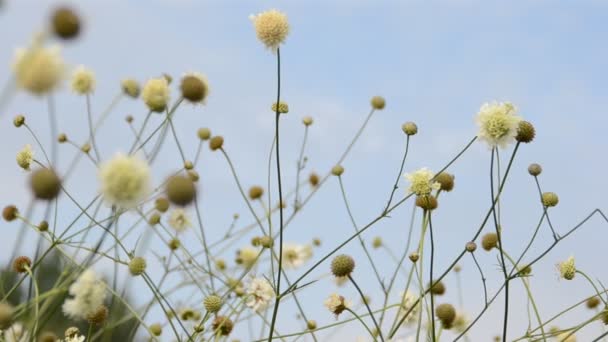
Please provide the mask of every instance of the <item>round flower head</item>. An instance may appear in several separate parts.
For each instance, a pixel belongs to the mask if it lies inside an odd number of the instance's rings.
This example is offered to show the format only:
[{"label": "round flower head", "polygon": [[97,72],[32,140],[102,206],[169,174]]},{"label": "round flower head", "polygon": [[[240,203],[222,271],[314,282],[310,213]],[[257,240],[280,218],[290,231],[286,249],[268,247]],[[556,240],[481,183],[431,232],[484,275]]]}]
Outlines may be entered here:
[{"label": "round flower head", "polygon": [[592,309],[596,308],[600,303],[600,299],[596,296],[592,297],[591,296],[588,300],[587,298],[586,304],[587,308]]},{"label": "round flower head", "polygon": [[450,329],[456,318],[456,312],[454,308],[451,304],[440,304],[435,311],[437,317],[441,322],[444,329]]},{"label": "round flower head", "polygon": [[275,293],[272,287],[268,281],[264,278],[253,278],[249,285],[246,292],[248,296],[246,303],[246,305],[255,311],[259,312],[267,308],[271,300],[275,297]]},{"label": "round flower head", "polygon": [[30,165],[33,160],[34,154],[34,153],[30,144],[27,144],[17,153],[16,158],[17,163],[22,169],[26,170],[30,170]]},{"label": "round flower head", "polygon": [[191,73],[184,76],[181,81],[180,88],[182,93],[182,97],[191,102],[192,103],[204,103],[205,100],[209,92],[209,88],[207,79],[202,74],[196,73]]},{"label": "round flower head", "polygon": [[45,48],[36,44],[28,50],[23,49],[17,50],[13,67],[16,82],[18,86],[36,95],[42,95],[50,92],[58,86],[64,75],[65,67],[60,55],[58,47]]},{"label": "round flower head", "polygon": [[376,110],[380,110],[384,109],[386,102],[384,98],[380,96],[375,96],[370,100],[372,108]]},{"label": "round flower head", "polygon": [[12,321],[13,320],[14,308],[13,306],[6,302],[0,302],[0,329],[4,329],[8,327]]},{"label": "round flower head", "polygon": [[13,119],[13,123],[16,128],[21,127],[24,123],[25,125],[25,116],[23,115],[18,115]]},{"label": "round flower head", "polygon": [[471,241],[467,243],[466,243],[465,247],[466,251],[470,252],[471,253],[475,252],[475,251],[477,248],[477,244],[475,242]]},{"label": "round flower head", "polygon": [[309,175],[309,179],[308,179],[311,186],[315,187],[319,184],[320,180],[320,179],[319,175],[313,172]]},{"label": "round flower head", "polygon": [[205,308],[208,312],[213,313],[218,312],[221,308],[223,304],[223,301],[221,297],[217,295],[210,295],[206,297],[205,298],[203,302]]},{"label": "round flower head", "polygon": [[165,212],[169,209],[170,204],[168,200],[169,199],[167,199],[163,197],[160,197],[155,200],[155,209],[160,212],[164,213]]},{"label": "round flower head", "polygon": [[520,116],[516,115],[516,109],[512,104],[507,102],[503,103],[486,103],[482,105],[476,117],[476,121],[479,127],[478,138],[482,141],[486,142],[491,148],[497,147],[506,148],[510,143],[514,142],[518,132],[519,122],[522,120]]},{"label": "round flower head", "polygon": [[114,206],[125,209],[129,209],[138,205],[149,192],[150,186],[150,170],[148,165],[145,161],[134,156],[130,156],[119,153],[112,158],[101,165],[98,172],[98,176],[100,183],[100,191],[105,201]]},{"label": "round flower head", "polygon": [[558,264],[559,271],[561,277],[567,280],[572,280],[575,276],[576,273],[575,260],[573,256],[570,256],[567,260]]},{"label": "round flower head", "polygon": [[535,135],[535,130],[534,126],[530,123],[523,120],[519,122],[518,127],[517,136],[516,134],[516,139],[518,142],[527,143],[531,142],[534,139]]},{"label": "round flower head", "polygon": [[455,179],[454,175],[450,174],[446,172],[442,172],[437,175],[435,179],[440,185],[440,189],[444,191],[449,191],[453,190],[454,184],[454,179]]},{"label": "round flower head", "polygon": [[544,192],[542,195],[542,204],[547,207],[553,207],[557,205],[559,201],[558,195],[552,192]]},{"label": "round flower head", "polygon": [[405,134],[409,136],[413,136],[413,135],[417,134],[418,130],[417,125],[413,122],[407,122],[402,125],[402,129]]},{"label": "round flower head", "polygon": [[95,78],[94,73],[90,70],[81,65],[82,66],[77,67],[72,76],[71,85],[73,91],[78,94],[83,95],[89,94],[93,92],[95,87]]},{"label": "round flower head", "polygon": [[253,200],[261,198],[264,192],[264,189],[260,186],[252,186],[249,190],[249,198]]},{"label": "round flower head", "polygon": [[71,9],[66,7],[62,7],[55,10],[51,18],[51,23],[52,29],[55,35],[63,39],[71,39],[77,37],[79,33],[81,28],[81,24],[79,16]]},{"label": "round flower head", "polygon": [[422,168],[412,173],[408,173],[403,176],[410,182],[410,186],[408,191],[417,195],[418,196],[428,195],[434,190],[440,189],[441,185],[439,182],[433,180],[434,174],[427,168]]},{"label": "round flower head", "polygon": [[339,277],[344,277],[349,275],[353,272],[355,265],[354,259],[347,255],[343,254],[335,257],[332,261],[331,266],[331,270],[334,276]]},{"label": "round flower head", "polygon": [[312,125],[314,120],[313,119],[311,116],[306,116],[302,119],[302,123],[306,126],[308,126]]},{"label": "round flower head", "polygon": [[96,311],[103,303],[106,297],[106,286],[102,280],[95,274],[95,272],[89,269],[83,272],[73,284],[69,287],[69,294],[74,297],[66,299],[63,305],[63,312],[69,317],[75,319],[81,319],[86,320],[88,316]]},{"label": "round flower head", "polygon": [[50,169],[42,168],[35,171],[31,174],[30,181],[30,186],[33,193],[36,198],[44,200],[49,200],[53,199],[58,196],[61,190],[61,181],[54,171]]},{"label": "round flower head", "polygon": [[493,232],[485,234],[482,238],[482,248],[487,251],[489,251],[498,246],[498,237],[496,233]]},{"label": "round flower head", "polygon": [[312,257],[312,246],[308,245],[302,245],[291,243],[285,243],[283,246],[283,255],[282,259],[283,263],[283,267],[287,269],[293,269],[297,268],[301,266]]},{"label": "round flower head", "polygon": [[143,274],[146,270],[147,264],[145,259],[141,257],[135,257],[130,260],[130,261],[128,265],[129,270],[131,274],[131,275],[136,276]]},{"label": "round flower head", "polygon": [[255,263],[257,261],[259,253],[260,253],[258,249],[250,247],[243,247],[245,248],[241,248],[238,252],[237,258],[237,262],[247,268],[252,267]]},{"label": "round flower head", "polygon": [[345,301],[345,298],[334,293],[335,294],[331,294],[325,301],[324,304],[328,309],[331,312],[337,316],[343,312],[346,308],[350,307],[350,302]]},{"label": "round flower head", "polygon": [[149,325],[149,330],[152,335],[156,336],[160,336],[162,333],[162,328],[161,324],[157,323],[156,323]]},{"label": "round flower head", "polygon": [[286,14],[274,9],[273,9],[254,15],[249,16],[255,27],[257,37],[266,47],[273,51],[277,50],[280,44],[284,43],[290,29]]},{"label": "round flower head", "polygon": [[105,322],[108,316],[109,312],[108,308],[104,305],[101,305],[98,309],[88,315],[87,319],[90,324],[100,325]]},{"label": "round flower head", "polygon": [[285,114],[289,112],[289,107],[287,103],[282,101],[281,102],[280,101],[277,109],[277,103],[273,103],[271,107],[272,112],[275,112],[275,114],[278,110],[278,113]]},{"label": "round flower head", "polygon": [[430,291],[433,295],[437,295],[440,296],[446,293],[446,288],[444,284],[440,281],[439,282],[435,282]]},{"label": "round flower head", "polygon": [[3,331],[3,341],[8,342],[25,342],[30,341],[30,333],[25,329],[21,323],[14,323],[7,329]]},{"label": "round flower head", "polygon": [[171,203],[181,206],[185,206],[189,204],[193,201],[196,196],[196,187],[193,182],[191,178],[185,176],[177,175],[178,176],[173,176],[166,181],[165,189],[167,197]]},{"label": "round flower head", "polygon": [[542,166],[536,163],[533,163],[529,165],[528,169],[528,173],[531,175],[536,177],[542,173]]},{"label": "round flower head", "polygon": [[382,238],[379,236],[377,236],[373,238],[372,243],[372,247],[376,249],[381,247],[383,244]]},{"label": "round flower head", "polygon": [[124,94],[125,94],[133,98],[137,98],[139,96],[140,92],[140,86],[139,84],[136,80],[132,79],[126,79],[121,82],[121,88]]},{"label": "round flower head", "polygon": [[16,206],[12,205],[8,205],[3,209],[2,214],[3,218],[7,221],[9,222],[14,220],[18,217],[19,213],[18,209]]},{"label": "round flower head", "polygon": [[220,333],[219,334],[224,336],[228,336],[232,330],[234,326],[233,322],[228,317],[224,316],[216,316],[212,323],[212,327],[214,334]]},{"label": "round flower head", "polygon": [[340,165],[336,165],[331,169],[331,173],[335,176],[341,176],[344,172],[344,167]]},{"label": "round flower head", "polygon": [[409,290],[401,293],[401,308],[400,315],[403,315],[410,311],[404,321],[406,324],[414,322],[418,316],[419,305],[413,306],[416,301],[416,296]]},{"label": "round flower head", "polygon": [[29,257],[25,256],[19,256],[14,260],[13,265],[13,270],[18,273],[25,273],[31,267],[32,263],[31,259]]},{"label": "round flower head", "polygon": [[211,132],[209,128],[204,127],[198,129],[197,134],[199,138],[200,139],[204,141],[210,139],[211,135]]},{"label": "round flower head", "polygon": [[183,232],[188,228],[192,226],[190,219],[186,211],[180,208],[176,208],[171,211],[168,222],[170,226],[174,229],[179,233]]},{"label": "round flower head", "polygon": [[224,138],[221,136],[213,136],[209,141],[209,146],[212,151],[215,151],[222,148],[224,142]]},{"label": "round flower head", "polygon": [[307,329],[311,330],[315,330],[317,328],[317,324],[315,320],[307,320]]},{"label": "round flower head", "polygon": [[170,98],[170,92],[167,80],[163,77],[158,78],[154,78],[149,80],[145,85],[142,92],[142,97],[149,110],[155,112],[163,112],[166,108]]},{"label": "round flower head", "polygon": [[420,196],[416,197],[415,205],[425,210],[433,210],[437,208],[438,206],[438,202],[435,196],[431,195],[424,195]]}]

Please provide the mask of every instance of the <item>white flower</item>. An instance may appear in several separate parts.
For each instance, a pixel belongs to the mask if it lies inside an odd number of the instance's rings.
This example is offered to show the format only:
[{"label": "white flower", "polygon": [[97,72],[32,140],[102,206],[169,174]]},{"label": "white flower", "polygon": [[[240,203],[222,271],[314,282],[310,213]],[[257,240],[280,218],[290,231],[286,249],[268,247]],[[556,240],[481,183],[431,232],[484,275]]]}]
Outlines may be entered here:
[{"label": "white flower", "polygon": [[328,309],[329,311],[333,313],[337,316],[342,313],[345,309],[351,306],[351,304],[348,300],[347,302],[344,297],[334,293],[335,294],[331,294],[325,301],[324,304]]},{"label": "white flower", "polygon": [[259,250],[251,247],[243,247],[245,248],[241,248],[238,252],[238,258],[243,266],[248,268],[254,265],[258,258],[258,256],[260,252]]},{"label": "white flower", "polygon": [[170,214],[168,224],[179,233],[184,231],[188,228],[192,226],[190,219],[186,211],[182,208],[178,208],[172,210]]},{"label": "white flower", "polygon": [[36,95],[42,95],[53,90],[58,86],[64,75],[65,66],[59,52],[59,47],[43,48],[39,43],[35,43],[30,49],[18,49],[15,54],[15,59],[13,65],[13,70],[15,75],[15,79],[18,86]]},{"label": "white flower", "polygon": [[160,112],[164,111],[170,98],[170,92],[167,80],[163,77],[158,78],[150,79],[145,85],[142,92],[142,98],[150,110],[154,112]]},{"label": "white flower", "polygon": [[504,148],[514,141],[517,134],[519,122],[523,119],[516,114],[516,109],[510,102],[500,103],[486,103],[482,105],[476,117],[476,121],[479,127],[478,138],[488,144],[490,148],[498,147]]},{"label": "white flower", "polygon": [[138,205],[149,192],[150,186],[150,171],[147,162],[134,156],[129,156],[119,153],[112,159],[104,163],[100,166],[98,174],[100,182],[100,191],[106,201],[110,204],[125,209],[129,209]]},{"label": "white flower", "polygon": [[288,34],[290,29],[287,17],[285,14],[274,9],[254,15],[250,15],[249,18],[253,23],[256,31],[257,37],[268,48],[274,51],[278,48],[278,46],[284,42]]},{"label": "white flower", "polygon": [[302,245],[291,243],[285,243],[283,246],[283,253],[282,259],[283,263],[283,267],[287,269],[294,269],[299,267],[302,265],[312,257],[312,246],[308,245]]},{"label": "white flower", "polygon": [[14,323],[7,329],[3,333],[4,342],[29,342],[29,332],[25,330],[25,329],[21,323]]},{"label": "white flower", "polygon": [[89,94],[93,92],[95,87],[95,77],[94,73],[90,70],[81,65],[82,66],[77,67],[72,76],[71,86],[73,91],[81,95]]},{"label": "white flower", "polygon": [[66,300],[63,305],[63,312],[69,317],[76,319],[87,319],[88,315],[96,311],[103,303],[106,297],[106,285],[96,274],[93,270],[89,269],[82,273],[76,281],[69,287],[69,294],[74,297]]},{"label": "white flower", "polygon": [[29,170],[30,169],[30,165],[33,160],[34,154],[32,148],[30,144],[26,144],[17,154],[16,156],[16,160],[18,165],[25,170]]},{"label": "white flower", "polygon": [[83,335],[79,335],[77,334],[70,337],[66,337],[65,342],[84,342],[85,340],[85,336]]},{"label": "white flower", "polygon": [[418,196],[429,195],[432,190],[436,190],[440,189],[441,184],[433,180],[434,174],[427,168],[422,168],[412,173],[408,173],[403,176],[410,182],[410,186],[408,191],[417,195]]},{"label": "white flower", "polygon": [[254,278],[248,286],[247,291],[248,297],[246,305],[254,310],[254,311],[259,312],[267,308],[271,300],[275,297],[275,293],[272,287],[269,283],[265,278]]},{"label": "white flower", "polygon": [[408,290],[408,291],[400,293],[401,299],[401,305],[400,314],[401,316],[405,315],[409,311],[410,311],[408,315],[404,321],[406,324],[415,322],[418,316],[419,303],[415,306],[413,306],[417,298],[412,292]]}]

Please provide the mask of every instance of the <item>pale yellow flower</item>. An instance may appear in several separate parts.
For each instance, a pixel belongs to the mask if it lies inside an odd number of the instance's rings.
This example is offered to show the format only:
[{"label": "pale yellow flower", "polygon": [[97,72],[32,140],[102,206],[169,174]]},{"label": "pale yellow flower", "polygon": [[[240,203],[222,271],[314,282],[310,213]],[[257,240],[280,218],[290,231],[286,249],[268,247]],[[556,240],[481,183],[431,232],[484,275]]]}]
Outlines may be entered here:
[{"label": "pale yellow flower", "polygon": [[170,98],[170,91],[169,86],[167,80],[163,77],[158,78],[150,79],[145,85],[142,92],[142,97],[144,102],[152,112],[163,112],[166,108]]},{"label": "pale yellow flower", "polygon": [[433,180],[434,174],[427,168],[422,168],[414,172],[403,175],[411,183],[408,191],[417,195],[418,196],[428,195],[434,190],[440,189],[441,185],[437,182]]},{"label": "pale yellow flower", "polygon": [[325,301],[324,304],[329,311],[333,313],[337,316],[343,312],[345,310],[351,306],[351,304],[348,300],[347,302],[344,297],[334,293],[335,294],[331,294]]},{"label": "pale yellow flower", "polygon": [[250,18],[254,25],[258,39],[270,49],[276,51],[280,44],[284,43],[290,29],[287,16],[283,13],[274,9],[254,15],[251,15]]},{"label": "pale yellow flower", "polygon": [[57,87],[64,76],[65,66],[60,54],[58,47],[45,48],[35,43],[30,49],[18,49],[16,52],[13,67],[16,82],[18,86],[36,95],[42,95],[52,91]]},{"label": "pale yellow flower", "polygon": [[283,267],[287,269],[294,269],[299,267],[302,265],[312,257],[312,246],[308,245],[302,245],[291,243],[284,243],[283,246],[283,255],[282,259],[283,263]]},{"label": "pale yellow flower", "polygon": [[119,153],[112,159],[102,164],[99,169],[100,191],[105,200],[110,204],[125,209],[129,209],[138,205],[150,191],[150,170],[147,162],[135,156],[130,156]]},{"label": "pale yellow flower", "polygon": [[18,165],[25,170],[30,170],[30,166],[32,161],[34,157],[34,153],[30,144],[26,144],[17,154],[16,156],[16,160]]},{"label": "pale yellow flower", "polygon": [[498,147],[504,148],[515,141],[519,123],[523,119],[516,114],[516,109],[510,102],[500,103],[493,103],[486,103],[482,105],[476,117],[476,121],[479,127],[478,138],[482,141],[486,142],[491,148]]},{"label": "pale yellow flower", "polygon": [[558,264],[558,267],[560,272],[560,276],[565,279],[568,280],[572,280],[575,276],[576,273],[575,260],[573,256],[570,256],[567,260]]},{"label": "pale yellow flower", "polygon": [[83,95],[89,94],[93,92],[95,87],[95,77],[94,73],[90,70],[81,65],[76,68],[72,76],[71,85],[73,91],[78,94]]},{"label": "pale yellow flower", "polygon": [[245,247],[240,249],[238,253],[238,257],[244,267],[248,268],[254,265],[258,258],[258,256],[260,252],[259,250],[252,247]]},{"label": "pale yellow flower", "polygon": [[187,213],[184,209],[180,208],[176,208],[171,211],[168,222],[170,226],[174,229],[179,233],[184,231],[188,228],[192,226],[190,219]]},{"label": "pale yellow flower", "polygon": [[275,297],[275,293],[272,287],[269,283],[265,278],[254,278],[250,283],[247,289],[248,298],[246,302],[246,305],[255,311],[259,312],[267,308],[271,300]]},{"label": "pale yellow flower", "polygon": [[404,321],[406,324],[415,322],[418,317],[418,312],[420,305],[420,303],[413,307],[413,304],[416,302],[417,296],[412,293],[409,289],[407,292],[402,292],[400,296],[401,296],[401,308],[400,315],[403,316],[411,309],[408,315]]}]

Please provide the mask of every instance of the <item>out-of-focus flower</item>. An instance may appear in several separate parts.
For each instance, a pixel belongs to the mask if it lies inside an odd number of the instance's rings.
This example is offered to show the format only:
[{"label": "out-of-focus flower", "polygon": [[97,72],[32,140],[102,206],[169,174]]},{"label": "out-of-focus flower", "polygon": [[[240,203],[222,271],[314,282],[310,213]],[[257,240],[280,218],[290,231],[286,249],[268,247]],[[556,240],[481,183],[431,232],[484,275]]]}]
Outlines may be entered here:
[{"label": "out-of-focus flower", "polygon": [[106,286],[93,270],[89,269],[82,273],[76,281],[69,287],[69,294],[73,296],[72,298],[66,299],[63,305],[63,311],[68,317],[85,320],[88,316],[96,311],[103,303],[106,297]]},{"label": "out-of-focus flower", "polygon": [[292,243],[285,243],[283,246],[283,267],[287,269],[294,269],[299,267],[302,265],[312,257],[312,246],[308,245],[303,245]]},{"label": "out-of-focus flower", "polygon": [[50,92],[57,87],[64,76],[65,66],[60,54],[59,47],[54,47],[46,48],[41,46],[40,43],[35,43],[28,49],[18,49],[15,56],[13,67],[16,82],[18,86],[36,95],[42,95]]},{"label": "out-of-focus flower", "polygon": [[11,325],[8,329],[4,330],[3,335],[5,342],[29,342],[29,332],[24,328],[22,324],[17,322]]},{"label": "out-of-focus flower", "polygon": [[267,308],[270,302],[275,296],[273,288],[265,278],[254,278],[248,286],[247,291],[248,298],[246,304],[246,305],[254,310],[254,311],[259,312]]},{"label": "out-of-focus flower", "polygon": [[77,67],[72,76],[71,85],[74,92],[78,94],[83,95],[89,94],[93,92],[95,87],[95,77],[94,73],[90,70],[81,65],[82,66]]},{"label": "out-of-focus flower", "polygon": [[110,204],[125,209],[129,209],[137,206],[149,192],[150,188],[150,170],[148,164],[143,160],[135,156],[129,156],[119,153],[113,158],[100,166],[98,174],[100,182],[100,191],[105,200]]},{"label": "out-of-focus flower", "polygon": [[158,78],[150,79],[145,85],[142,92],[142,96],[144,103],[149,107],[150,111],[157,112],[163,112],[166,108],[170,98],[170,90],[168,84],[167,79],[163,77]]},{"label": "out-of-focus flower", "polygon": [[184,231],[188,228],[192,226],[190,219],[187,213],[184,209],[180,208],[176,208],[171,211],[168,223],[174,229],[179,233]]}]

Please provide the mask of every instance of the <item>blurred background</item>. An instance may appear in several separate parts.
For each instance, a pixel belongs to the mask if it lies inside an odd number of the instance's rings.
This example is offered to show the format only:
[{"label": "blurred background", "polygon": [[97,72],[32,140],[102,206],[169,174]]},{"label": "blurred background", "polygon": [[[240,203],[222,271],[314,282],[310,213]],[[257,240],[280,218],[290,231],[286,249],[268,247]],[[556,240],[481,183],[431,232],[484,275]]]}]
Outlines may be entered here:
[{"label": "blurred background", "polygon": [[[530,145],[521,146],[508,181],[502,203],[504,249],[517,256],[528,241],[542,212],[533,179],[526,171],[532,161],[543,165],[540,181],[544,191],[556,191],[561,200],[550,216],[559,233],[570,229],[595,208],[605,210],[608,179],[604,174],[608,101],[606,95],[608,47],[604,43],[608,5],[605,1],[483,1],[479,0],[427,1],[156,1],[63,1],[3,0],[0,9],[0,87],[8,81],[15,48],[27,46],[33,34],[44,27],[52,10],[60,5],[71,5],[84,19],[83,35],[61,47],[65,60],[73,67],[83,64],[96,72],[97,86],[91,103],[97,116],[120,91],[120,80],[131,76],[142,82],[165,73],[179,79],[185,72],[198,71],[207,76],[212,90],[205,106],[182,105],[174,122],[187,155],[193,158],[198,142],[195,130],[204,126],[225,137],[225,148],[235,164],[243,185],[266,184],[267,159],[274,131],[274,115],[269,109],[276,96],[276,57],[258,42],[248,16],[273,7],[287,13],[292,30],[282,50],[282,99],[289,104],[290,112],[283,117],[281,148],[285,188],[295,185],[296,164],[304,130],[301,119],[308,114],[314,118],[305,152],[308,158],[304,178],[312,171],[323,175],[333,166],[366,117],[373,94],[386,97],[386,109],[376,114],[344,164],[344,183],[356,221],[362,226],[377,216],[385,204],[398,170],[406,140],[400,124],[414,120],[420,132],[412,138],[405,172],[424,167],[439,171],[476,133],[474,117],[482,103],[495,100],[514,102],[523,118],[535,124],[537,137]],[[449,171],[456,175],[456,189],[442,197],[434,219],[437,270],[445,270],[476,230],[489,206],[489,149],[481,143],[474,145]],[[533,267],[531,286],[544,321],[594,292],[584,280],[559,281],[555,265],[573,254],[578,267],[604,283],[608,281],[605,265],[608,224],[595,217]],[[49,142],[46,100],[20,92],[0,111],[1,206],[11,203],[23,209],[28,205],[27,176],[14,162],[16,152],[26,143],[34,144],[27,132],[11,125],[14,116],[22,113],[43,142]],[[330,178],[285,232],[285,240],[304,243],[320,237],[322,243],[305,267],[311,265],[353,233],[335,178]],[[199,165],[202,216],[210,241],[221,240],[236,212],[243,226],[252,221],[222,156],[205,147]],[[123,99],[99,132],[97,142],[105,159],[129,148],[133,138],[124,116],[134,115],[136,127],[148,112],[141,100]],[[299,293],[305,312],[321,326],[336,321],[322,304],[330,293],[337,292],[359,303],[353,286],[337,287],[328,276],[329,262],[312,272],[311,279],[323,278]],[[60,129],[75,141],[84,142],[87,136],[85,100],[72,93],[67,84],[55,95]],[[411,209],[409,202],[362,235],[369,245],[376,235],[397,255],[404,251]],[[473,318],[483,306],[482,284],[471,258],[460,263],[465,311]],[[381,291],[356,240],[343,249],[358,261],[354,276],[371,299],[373,309],[381,306]],[[95,168],[84,159],[65,186],[83,203],[94,196],[97,189]],[[9,263],[14,247],[22,254],[33,253],[38,237],[30,231],[21,245],[15,246],[18,225],[1,222],[0,261]],[[472,341],[489,341],[502,330],[502,296],[469,334]],[[518,279],[513,284],[510,329],[511,338],[522,336],[527,328],[526,296]],[[155,185],[182,165],[175,144],[168,140],[154,168]],[[281,306],[277,329],[282,333],[302,331],[303,325],[292,303]],[[492,294],[502,279],[495,253],[478,252]],[[120,282],[129,280],[133,303],[143,304],[152,294],[141,279],[131,280],[123,271]],[[353,322],[327,338],[333,341],[354,341],[366,331]],[[371,251],[383,275],[390,276],[395,263],[383,249]],[[536,256],[552,243],[549,227],[544,226],[529,256]],[[447,293],[437,301],[458,304],[456,275],[446,277]],[[553,322],[563,328],[593,314],[583,308]],[[596,322],[576,335],[583,342],[600,334],[603,328]],[[65,170],[76,150],[60,144],[60,170]],[[65,200],[59,222],[69,222],[79,211]],[[236,247],[245,246],[255,231],[222,255],[232,264]],[[244,341],[250,336],[244,324],[231,335]],[[35,205],[32,217],[42,219],[44,205]],[[165,246],[153,240],[149,250],[165,251]],[[147,321],[160,321],[163,315],[155,310]],[[500,151],[505,165],[512,150]],[[111,264],[100,264],[99,269],[110,274]],[[288,273],[295,280],[306,268]],[[398,277],[397,290],[405,285],[405,277]],[[395,198],[403,198],[404,181]],[[126,244],[134,249],[137,235]],[[446,331],[443,337],[449,340],[456,335]],[[174,82],[172,99],[179,94]],[[201,250],[193,239],[191,249]],[[410,336],[406,328],[399,336]],[[391,302],[398,302],[398,290]]]}]

